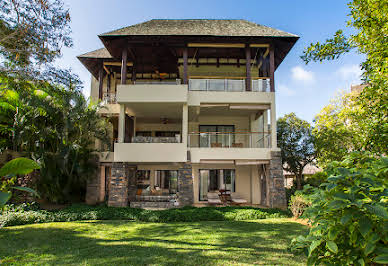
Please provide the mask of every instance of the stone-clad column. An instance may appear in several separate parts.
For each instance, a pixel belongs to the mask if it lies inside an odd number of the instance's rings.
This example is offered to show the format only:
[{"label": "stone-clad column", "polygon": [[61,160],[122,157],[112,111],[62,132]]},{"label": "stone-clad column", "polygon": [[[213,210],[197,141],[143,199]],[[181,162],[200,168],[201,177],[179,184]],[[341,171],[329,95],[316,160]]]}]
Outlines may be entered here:
[{"label": "stone-clad column", "polygon": [[189,164],[184,164],[184,166],[178,170],[178,189],[177,198],[180,207],[191,205],[194,203],[193,181],[192,174],[192,166]]},{"label": "stone-clad column", "polygon": [[127,167],[125,163],[114,162],[112,167],[112,171],[110,183],[110,189],[109,193],[108,206],[119,207],[124,207],[128,206],[128,182]]},{"label": "stone-clad column", "polygon": [[287,208],[286,196],[285,192],[283,170],[281,156],[281,151],[271,151],[271,158],[269,168],[269,175],[267,179],[267,205],[272,208]]},{"label": "stone-clad column", "polygon": [[87,180],[86,193],[85,200],[86,204],[90,205],[94,205],[100,202],[99,197],[100,199],[100,189],[102,184],[101,183],[101,165],[96,172],[95,176],[94,176]]}]

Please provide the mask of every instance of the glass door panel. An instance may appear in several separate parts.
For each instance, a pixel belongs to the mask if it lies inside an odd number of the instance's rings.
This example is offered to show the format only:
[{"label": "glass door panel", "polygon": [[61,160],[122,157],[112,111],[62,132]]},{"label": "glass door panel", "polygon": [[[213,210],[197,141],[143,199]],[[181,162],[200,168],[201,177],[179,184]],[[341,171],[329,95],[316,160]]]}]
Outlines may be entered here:
[{"label": "glass door panel", "polygon": [[214,146],[214,143],[217,143],[217,138],[216,134],[210,134],[207,132],[217,132],[217,127],[215,126],[203,126],[201,125],[199,129],[201,133],[200,134],[200,147],[210,147]]},{"label": "glass door panel", "polygon": [[202,201],[207,200],[208,185],[209,177],[209,170],[200,170],[200,191],[199,200]]}]

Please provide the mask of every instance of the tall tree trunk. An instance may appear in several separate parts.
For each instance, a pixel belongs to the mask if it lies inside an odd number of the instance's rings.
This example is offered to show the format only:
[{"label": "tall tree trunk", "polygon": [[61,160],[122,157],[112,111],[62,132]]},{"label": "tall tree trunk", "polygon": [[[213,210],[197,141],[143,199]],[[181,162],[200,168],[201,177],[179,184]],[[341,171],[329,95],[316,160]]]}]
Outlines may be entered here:
[{"label": "tall tree trunk", "polygon": [[297,190],[301,190],[302,188],[302,173],[304,172],[300,171],[296,176]]}]

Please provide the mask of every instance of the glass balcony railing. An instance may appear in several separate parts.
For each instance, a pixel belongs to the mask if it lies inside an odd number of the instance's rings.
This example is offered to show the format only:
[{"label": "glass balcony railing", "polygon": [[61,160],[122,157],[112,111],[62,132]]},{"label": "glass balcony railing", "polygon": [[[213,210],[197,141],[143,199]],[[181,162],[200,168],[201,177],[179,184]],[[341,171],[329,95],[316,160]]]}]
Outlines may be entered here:
[{"label": "glass balcony railing", "polygon": [[[189,90],[194,91],[220,91],[237,92],[241,92],[246,90],[246,79],[197,79],[189,79]],[[268,92],[270,87],[270,79],[253,79],[251,89],[255,92]]]},{"label": "glass balcony railing", "polygon": [[197,148],[270,148],[271,142],[270,138],[271,134],[268,132],[192,132],[188,134],[188,147]]}]

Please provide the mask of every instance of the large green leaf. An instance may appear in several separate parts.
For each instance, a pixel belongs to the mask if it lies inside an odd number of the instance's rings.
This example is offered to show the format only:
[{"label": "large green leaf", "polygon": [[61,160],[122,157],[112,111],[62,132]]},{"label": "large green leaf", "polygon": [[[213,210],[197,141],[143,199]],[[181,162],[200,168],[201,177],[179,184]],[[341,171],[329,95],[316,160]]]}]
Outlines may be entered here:
[{"label": "large green leaf", "polygon": [[4,206],[10,198],[11,198],[12,194],[8,192],[1,192],[0,190],[0,207]]},{"label": "large green leaf", "polygon": [[368,242],[364,250],[364,254],[367,256],[375,250],[376,246],[374,243],[375,242],[368,241]]},{"label": "large green leaf", "polygon": [[322,242],[322,240],[316,240],[312,241],[312,242],[309,248],[309,257],[310,255]]},{"label": "large green leaf", "polygon": [[326,247],[332,252],[336,254],[338,252],[338,248],[337,244],[333,241],[327,241],[326,243]]},{"label": "large green leaf", "polygon": [[367,237],[366,236],[370,231],[372,227],[372,223],[370,219],[364,216],[365,217],[361,217],[361,219],[359,221],[359,230],[363,237]]},{"label": "large green leaf", "polygon": [[388,255],[386,254],[382,254],[384,255],[380,255],[376,257],[375,257],[373,261],[376,263],[381,264],[388,264]]},{"label": "large green leaf", "polygon": [[26,187],[14,186],[16,187],[11,187],[14,189],[30,193],[38,197],[40,197],[38,193],[34,190],[30,188]]},{"label": "large green leaf", "polygon": [[388,219],[388,213],[386,209],[382,206],[378,204],[376,204],[372,205],[366,206],[367,210],[379,217],[384,219]]},{"label": "large green leaf", "polygon": [[40,169],[40,166],[34,161],[30,159],[24,158],[16,158],[6,163],[0,170],[0,178],[1,176],[18,175],[24,175],[30,173],[34,170],[36,169]]}]

